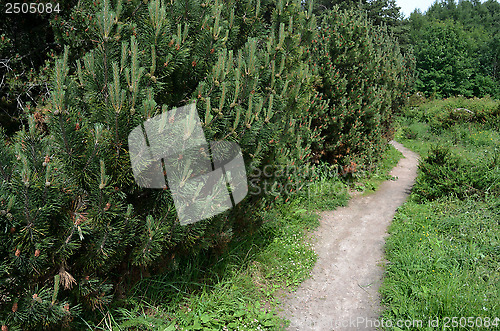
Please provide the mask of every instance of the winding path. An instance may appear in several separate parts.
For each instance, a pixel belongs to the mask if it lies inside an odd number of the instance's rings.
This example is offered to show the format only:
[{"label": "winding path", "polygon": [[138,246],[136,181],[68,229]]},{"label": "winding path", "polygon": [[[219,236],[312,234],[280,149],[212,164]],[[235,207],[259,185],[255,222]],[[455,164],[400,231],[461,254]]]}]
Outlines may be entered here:
[{"label": "winding path", "polygon": [[341,207],[334,211],[322,212],[319,228],[314,232],[315,241],[314,246],[318,256],[318,260],[311,273],[312,277],[308,279],[294,292],[287,295],[283,300],[283,316],[291,321],[288,331],[298,331],[317,330],[321,331],[356,330],[376,330],[377,322],[381,309],[378,290],[383,278],[384,246],[387,229],[393,218],[398,207],[404,203],[415,180],[418,161],[418,155],[394,141],[390,143],[399,150],[404,156],[390,174],[398,179],[383,182],[377,191],[367,196],[358,196],[351,198],[347,207]]}]

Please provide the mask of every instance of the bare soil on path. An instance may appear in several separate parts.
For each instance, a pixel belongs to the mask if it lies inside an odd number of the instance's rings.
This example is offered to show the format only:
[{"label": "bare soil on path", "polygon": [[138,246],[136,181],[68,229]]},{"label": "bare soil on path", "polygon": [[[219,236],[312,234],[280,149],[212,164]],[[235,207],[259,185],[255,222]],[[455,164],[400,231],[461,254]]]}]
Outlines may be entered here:
[{"label": "bare soil on path", "polygon": [[289,331],[299,331],[318,330],[322,331],[355,330],[376,330],[377,322],[382,309],[378,290],[383,278],[384,251],[383,249],[388,228],[398,207],[403,204],[410,192],[416,178],[418,155],[396,142],[391,142],[404,156],[390,173],[395,178],[382,183],[376,192],[365,196],[358,195],[352,198],[346,207],[340,207],[334,211],[322,212],[319,227],[313,234],[314,247],[319,259],[311,273],[312,277],[303,282],[297,290],[283,297],[283,307],[282,316],[290,320]]}]

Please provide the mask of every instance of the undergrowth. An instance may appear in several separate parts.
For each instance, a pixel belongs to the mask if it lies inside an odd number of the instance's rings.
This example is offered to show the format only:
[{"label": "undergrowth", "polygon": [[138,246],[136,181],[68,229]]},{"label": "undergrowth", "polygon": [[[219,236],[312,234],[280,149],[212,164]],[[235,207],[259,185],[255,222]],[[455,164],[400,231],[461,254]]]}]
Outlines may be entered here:
[{"label": "undergrowth", "polygon": [[[408,116],[407,111],[400,120],[401,126],[397,136],[402,143],[420,154],[421,160],[417,179],[409,201],[399,209],[389,230],[390,235],[386,243],[386,257],[388,261],[383,285],[380,290],[386,309],[381,317],[385,320],[398,321],[412,320],[424,322],[420,327],[410,327],[405,329],[420,330],[449,329],[454,330],[470,330],[479,328],[500,329],[500,206],[500,166],[499,157],[500,135],[495,124],[498,118],[488,123],[472,121],[458,121],[452,125],[438,125],[432,120],[440,111],[447,113],[447,109],[437,108],[452,102],[444,100],[421,105]],[[490,105],[493,113],[499,103],[487,100],[467,100],[467,108],[476,109]],[[484,107],[483,112],[490,112]]]},{"label": "undergrowth", "polygon": [[93,329],[135,330],[284,330],[289,323],[277,314],[280,307],[279,299],[283,293],[296,289],[309,275],[316,261],[316,255],[307,235],[319,225],[317,211],[334,209],[346,203],[349,197],[348,190],[353,184],[374,189],[387,177],[387,173],[398,162],[400,155],[391,145],[376,165],[364,171],[359,171],[354,178],[338,172],[335,167],[320,163],[310,172],[313,181],[288,200],[275,203],[274,207],[259,212],[263,223],[258,231],[229,242],[223,252],[205,251],[186,261],[179,261],[170,272],[144,279],[136,285],[125,301],[125,308],[109,312],[107,319]]}]

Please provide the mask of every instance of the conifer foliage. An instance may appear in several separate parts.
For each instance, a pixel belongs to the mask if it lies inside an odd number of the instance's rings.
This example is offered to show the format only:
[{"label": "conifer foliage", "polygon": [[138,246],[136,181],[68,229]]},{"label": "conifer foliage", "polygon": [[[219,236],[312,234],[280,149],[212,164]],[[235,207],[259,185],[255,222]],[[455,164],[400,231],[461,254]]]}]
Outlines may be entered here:
[{"label": "conifer foliage", "polygon": [[[225,3],[219,2],[174,2],[168,4],[158,1],[133,5],[119,1],[113,6],[106,0],[96,13],[92,6],[75,8],[75,17],[87,17],[86,37],[95,42],[94,48],[73,63],[69,62],[69,48],[55,65],[50,102],[29,116],[29,125],[2,145],[2,176],[0,202],[2,223],[10,229],[2,234],[1,294],[3,323],[10,327],[21,326],[32,329],[76,323],[75,317],[81,313],[88,317],[102,315],[113,298],[124,294],[125,282],[132,283],[139,277],[176,264],[173,256],[191,253],[217,245],[219,238],[248,226],[253,221],[251,217],[242,218],[244,211],[253,208],[252,200],[259,200],[258,196],[241,205],[237,215],[226,214],[185,227],[179,225],[169,191],[140,189],[133,180],[126,139],[132,129],[161,112],[196,101],[207,140],[227,139],[239,143],[247,160],[255,167],[305,160],[308,145],[314,138],[308,127],[310,119],[300,112],[314,93],[309,67],[301,59],[307,35],[316,28],[312,15],[302,11],[298,2],[261,6],[259,1]],[[266,23],[264,10],[270,14]],[[270,23],[268,30],[262,28]]]},{"label": "conifer foliage", "polygon": [[[256,228],[261,223],[256,210],[270,204],[265,190],[256,190],[234,209],[209,219],[185,226],[180,225],[169,189],[141,189],[134,181],[128,149],[128,135],[135,128],[154,116],[177,107],[195,103],[207,141],[227,140],[237,143],[241,148],[248,172],[265,169],[275,175],[273,170],[306,165],[324,149],[331,160],[341,161],[350,154],[369,157],[381,150],[392,112],[397,108],[407,81],[405,62],[386,30],[372,28],[363,16],[350,12],[333,11],[324,21],[316,22],[312,2],[255,0],[237,1],[208,0],[204,1],[119,0],[105,1],[80,1],[61,26],[73,28],[60,36],[68,44],[52,75],[50,101],[26,114],[28,124],[12,137],[0,132],[0,295],[0,323],[8,329],[57,329],[82,326],[83,320],[101,320],[111,306],[127,295],[127,289],[142,277],[176,267],[178,258],[223,246],[227,240]],[[259,186],[270,179],[276,187],[283,187],[294,179],[281,176],[257,179],[253,184]],[[288,194],[301,187],[291,185]]]},{"label": "conifer foliage", "polygon": [[318,36],[313,42],[311,50],[313,56],[310,61],[314,63],[322,80],[322,84],[318,89],[322,98],[328,100],[328,104],[319,120],[315,120],[315,124],[321,129],[321,134],[324,138],[324,143],[319,148],[329,162],[338,162],[353,169],[354,164],[365,164],[373,162],[380,154],[391,135],[393,115],[403,103],[412,80],[413,57],[410,53],[405,57],[401,54],[398,44],[387,28],[372,25],[363,13],[356,11],[341,11],[334,9],[323,16]]}]

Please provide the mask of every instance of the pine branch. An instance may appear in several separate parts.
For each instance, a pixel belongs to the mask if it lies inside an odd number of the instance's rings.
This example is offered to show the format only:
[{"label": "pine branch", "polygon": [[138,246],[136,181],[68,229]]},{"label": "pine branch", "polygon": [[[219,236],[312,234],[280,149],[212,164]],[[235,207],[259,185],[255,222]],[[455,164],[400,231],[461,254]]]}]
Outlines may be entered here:
[{"label": "pine branch", "polygon": [[93,150],[91,154],[88,158],[82,170],[82,173],[85,173],[87,169],[87,168],[90,164],[94,157],[95,156],[98,144],[94,144]]},{"label": "pine branch", "polygon": [[61,131],[63,139],[65,149],[67,154],[71,157],[72,157],[72,154],[68,139],[67,138],[67,134],[64,125],[64,121],[61,114],[59,114],[59,124]]},{"label": "pine branch", "polygon": [[[10,175],[9,177],[2,166],[0,166],[0,173],[1,173],[3,177],[5,182],[9,182],[10,180]],[[14,168],[15,170],[15,167]]]}]

